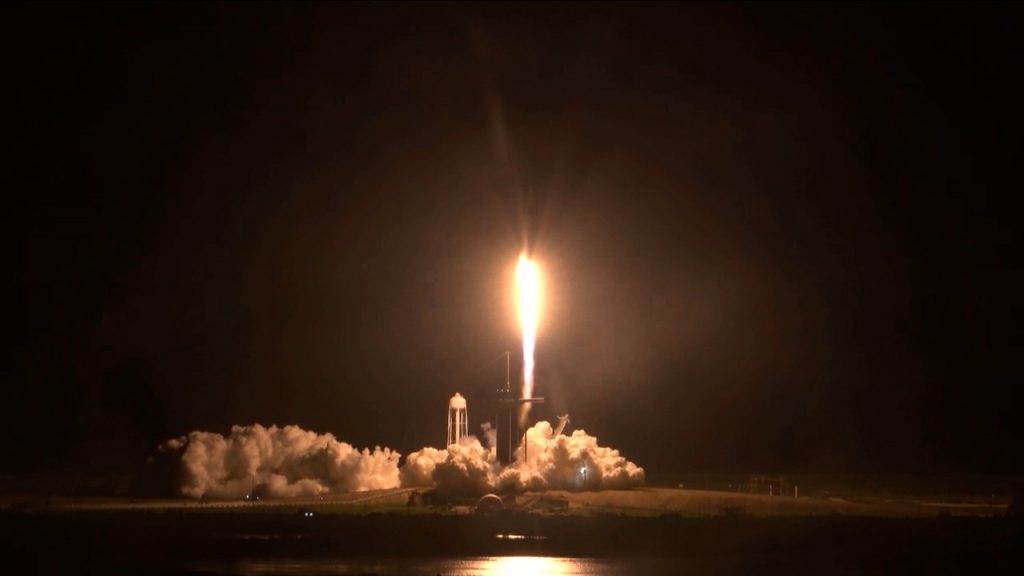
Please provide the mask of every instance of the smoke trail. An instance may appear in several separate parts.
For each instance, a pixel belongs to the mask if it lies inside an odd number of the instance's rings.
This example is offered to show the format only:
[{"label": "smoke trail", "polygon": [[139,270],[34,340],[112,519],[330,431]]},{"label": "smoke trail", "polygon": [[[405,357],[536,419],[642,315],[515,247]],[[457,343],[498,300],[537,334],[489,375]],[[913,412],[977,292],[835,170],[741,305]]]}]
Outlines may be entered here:
[{"label": "smoke trail", "polygon": [[188,497],[240,498],[254,493],[274,497],[282,497],[392,488],[400,485],[398,462],[401,455],[387,448],[379,448],[358,450],[346,443],[337,441],[330,433],[321,435],[295,426],[255,426],[233,426],[228,436],[200,431],[163,443],[160,451],[180,454],[181,472],[180,493]]}]

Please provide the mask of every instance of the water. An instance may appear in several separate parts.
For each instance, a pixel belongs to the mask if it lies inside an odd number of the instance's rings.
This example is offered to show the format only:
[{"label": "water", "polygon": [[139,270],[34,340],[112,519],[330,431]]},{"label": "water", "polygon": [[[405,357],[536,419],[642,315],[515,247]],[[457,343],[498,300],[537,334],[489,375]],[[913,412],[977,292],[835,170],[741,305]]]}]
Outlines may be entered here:
[{"label": "water", "polygon": [[221,565],[206,563],[192,567],[197,571],[219,574],[236,574],[240,576],[258,576],[281,575],[289,576],[334,575],[399,575],[490,576],[550,575],[565,576],[613,576],[637,574],[678,574],[679,565],[669,559],[617,558],[581,558],[530,556],[491,556],[485,557],[451,558],[351,558],[335,560],[296,560],[278,559],[262,561],[244,561]]}]

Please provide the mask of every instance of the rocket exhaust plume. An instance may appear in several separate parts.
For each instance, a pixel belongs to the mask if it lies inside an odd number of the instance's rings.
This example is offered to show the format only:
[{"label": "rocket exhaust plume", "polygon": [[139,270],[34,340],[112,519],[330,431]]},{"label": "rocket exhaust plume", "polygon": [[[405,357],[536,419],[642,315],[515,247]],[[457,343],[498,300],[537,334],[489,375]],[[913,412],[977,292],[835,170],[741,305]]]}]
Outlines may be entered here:
[{"label": "rocket exhaust plume", "polygon": [[[541,282],[538,266],[524,252],[519,259],[516,270],[516,302],[517,312],[523,339],[523,371],[522,398],[532,398],[534,383],[534,353],[541,303]],[[520,409],[519,422],[521,427],[525,426],[530,404],[525,402]]]}]

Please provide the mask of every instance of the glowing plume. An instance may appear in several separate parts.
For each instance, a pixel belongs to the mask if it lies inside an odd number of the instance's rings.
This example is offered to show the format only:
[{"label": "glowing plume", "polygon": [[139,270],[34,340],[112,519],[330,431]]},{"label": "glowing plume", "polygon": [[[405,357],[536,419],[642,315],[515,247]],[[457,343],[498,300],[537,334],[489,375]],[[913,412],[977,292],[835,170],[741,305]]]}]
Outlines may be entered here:
[{"label": "glowing plume", "polygon": [[[539,270],[535,262],[531,261],[525,254],[521,254],[519,259],[516,271],[516,297],[517,311],[523,338],[523,398],[531,398],[533,393],[534,375],[534,352],[541,305],[541,284]],[[520,413],[520,424],[525,425],[526,416],[531,404],[527,403],[522,406]]]}]

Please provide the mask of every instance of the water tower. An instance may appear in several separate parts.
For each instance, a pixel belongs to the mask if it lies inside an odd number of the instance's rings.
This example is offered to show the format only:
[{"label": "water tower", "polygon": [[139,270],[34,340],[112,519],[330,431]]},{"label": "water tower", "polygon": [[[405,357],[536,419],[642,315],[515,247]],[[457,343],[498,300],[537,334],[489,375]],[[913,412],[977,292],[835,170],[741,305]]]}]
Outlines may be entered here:
[{"label": "water tower", "polygon": [[468,422],[467,403],[464,397],[457,393],[449,400],[448,421],[448,433],[446,446],[460,443],[462,437],[468,435]]}]

